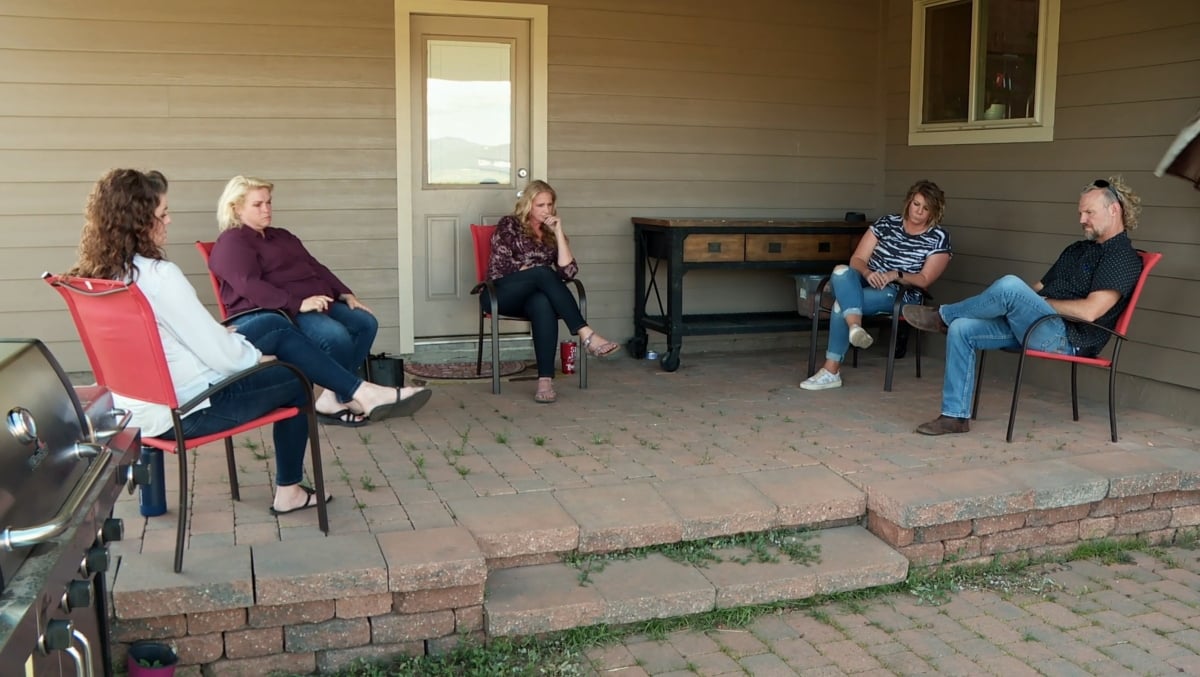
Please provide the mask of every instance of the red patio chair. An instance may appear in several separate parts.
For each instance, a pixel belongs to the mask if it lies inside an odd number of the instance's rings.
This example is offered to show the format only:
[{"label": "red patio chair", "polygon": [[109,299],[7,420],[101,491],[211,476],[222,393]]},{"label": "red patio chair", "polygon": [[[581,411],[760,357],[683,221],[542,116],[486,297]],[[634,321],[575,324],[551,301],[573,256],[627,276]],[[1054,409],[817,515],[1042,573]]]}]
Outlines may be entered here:
[{"label": "red patio chair", "polygon": [[[477,375],[482,375],[482,363],[485,319],[491,319],[490,327],[492,350],[492,392],[496,394],[500,393],[500,365],[499,320],[530,321],[524,316],[501,316],[498,311],[498,303],[493,282],[486,279],[491,250],[491,237],[495,230],[496,225],[479,225],[471,224],[471,229],[474,251],[477,283],[471,290],[471,295],[478,295],[486,288],[489,292],[491,311],[480,309],[477,358]],[[586,364],[587,351],[580,341],[577,352],[577,369],[580,381],[580,388],[587,388]],[[570,281],[575,287],[581,313],[586,321],[586,291],[581,281],[577,279]]]},{"label": "red patio chair", "polygon": [[[1114,329],[1110,330],[1095,323],[1059,314],[1045,316],[1030,326],[1021,342],[1025,346],[1033,332],[1040,324],[1053,318],[1060,318],[1066,321],[1089,324],[1102,329],[1116,339],[1110,358],[1067,355],[1040,351],[1026,348],[1020,351],[1006,438],[1007,442],[1012,442],[1016,414],[1026,357],[1037,358],[1071,363],[1071,390],[1073,421],[1079,421],[1077,389],[1077,367],[1081,364],[1108,369],[1108,403],[1112,443],[1118,442],[1117,421],[1115,411],[1115,381],[1117,373],[1117,362],[1142,290],[1150,272],[1162,258],[1162,253],[1137,250],[1143,265],[1143,269],[1129,299],[1127,306],[1118,318]],[[972,415],[973,420],[977,416],[984,364],[985,351],[980,351],[979,355]]]},{"label": "red patio chair", "polygon": [[119,395],[147,402],[165,405],[170,407],[174,429],[178,430],[184,416],[215,393],[262,369],[283,367],[291,370],[306,387],[309,397],[304,408],[288,407],[277,409],[252,421],[218,433],[177,441],[143,437],[141,444],[178,454],[179,480],[179,511],[173,571],[181,573],[188,511],[188,472],[187,451],[217,440],[224,440],[231,495],[234,500],[241,500],[231,436],[302,413],[308,417],[310,453],[320,530],[327,534],[329,530],[318,431],[309,382],[300,370],[289,364],[276,361],[260,364],[230,377],[206,390],[182,405],[178,403],[153,310],[136,283],[61,276],[46,276],[44,280],[64,297],[98,384]]},{"label": "red patio chair", "polygon": [[229,316],[227,309],[221,299],[220,288],[220,281],[209,267],[209,261],[215,241],[196,241],[195,246],[199,252],[205,265],[219,310],[221,315],[221,321],[225,322]]}]

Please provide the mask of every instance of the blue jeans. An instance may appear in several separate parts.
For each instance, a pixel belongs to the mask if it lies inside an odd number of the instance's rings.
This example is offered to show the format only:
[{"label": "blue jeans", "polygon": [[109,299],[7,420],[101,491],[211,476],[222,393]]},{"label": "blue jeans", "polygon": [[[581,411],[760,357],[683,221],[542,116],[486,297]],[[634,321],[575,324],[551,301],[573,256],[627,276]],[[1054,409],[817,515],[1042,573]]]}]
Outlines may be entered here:
[{"label": "blue jeans", "polygon": [[[971,414],[971,401],[975,386],[976,368],[976,350],[1021,349],[1021,342],[1030,326],[1039,319],[1057,312],[1024,281],[1014,275],[1005,275],[980,294],[957,303],[940,306],[940,315],[948,327],[947,348],[942,404],[942,415],[967,419]],[[1065,322],[1056,318],[1041,324],[1030,338],[1028,347],[1040,351],[1074,355],[1075,350],[1067,339]]]},{"label": "blue jeans", "polygon": [[[500,314],[528,318],[530,322],[539,377],[553,377],[555,354],[558,338],[558,319],[562,318],[571,334],[576,334],[586,323],[579,308],[577,300],[555,271],[546,266],[537,266],[512,273],[494,281]],[[481,309],[490,313],[490,297],[486,289],[480,296]]]},{"label": "blue jeans", "polygon": [[895,295],[900,291],[894,286],[890,285],[881,290],[870,287],[861,273],[849,266],[838,265],[831,276],[831,285],[833,289],[835,301],[831,314],[829,326],[829,341],[825,359],[841,363],[849,347],[849,327],[844,319],[846,314],[871,315],[883,312],[890,313],[894,306]]},{"label": "blue jeans", "polygon": [[280,360],[295,365],[313,382],[332,391],[344,402],[353,398],[353,394],[364,381],[337,362],[305,335],[286,317],[274,311],[260,311],[238,317],[233,323],[237,330],[264,354],[276,356]]},{"label": "blue jeans", "polygon": [[[243,424],[281,407],[303,407],[309,396],[299,379],[283,366],[263,370],[222,390],[210,398],[210,407],[186,415],[181,421],[183,437],[192,438],[215,433]],[[277,487],[298,484],[303,476],[303,461],[309,433],[307,417],[302,413],[273,423],[273,439],[275,450]],[[171,440],[177,439],[173,430],[156,437]]]},{"label": "blue jeans", "polygon": [[349,372],[355,372],[367,358],[378,331],[378,322],[374,315],[364,310],[351,308],[344,302],[338,301],[330,305],[327,312],[305,312],[297,314],[295,322],[300,331]]}]

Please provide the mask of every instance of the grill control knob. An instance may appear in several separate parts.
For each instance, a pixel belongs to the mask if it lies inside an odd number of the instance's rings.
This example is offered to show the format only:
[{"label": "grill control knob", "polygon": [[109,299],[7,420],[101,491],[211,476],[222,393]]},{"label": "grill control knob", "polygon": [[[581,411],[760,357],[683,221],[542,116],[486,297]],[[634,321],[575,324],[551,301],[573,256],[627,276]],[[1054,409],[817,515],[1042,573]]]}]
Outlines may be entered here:
[{"label": "grill control knob", "polygon": [[123,520],[119,518],[106,518],[103,524],[100,533],[100,539],[101,543],[108,543],[123,540]]},{"label": "grill control knob", "polygon": [[46,625],[45,632],[38,638],[38,647],[44,653],[66,650],[72,646],[72,636],[74,631],[73,622],[66,619],[51,619]]},{"label": "grill control knob", "polygon": [[148,486],[151,482],[151,471],[149,465],[142,463],[137,463],[128,465],[121,465],[116,475],[117,485],[126,485],[129,493],[132,494],[136,486]]},{"label": "grill control knob", "polygon": [[79,609],[87,608],[92,605],[93,597],[93,587],[90,581],[86,580],[77,579],[70,582],[63,596],[61,603],[62,609],[68,613],[74,610]]},{"label": "grill control knob", "polygon": [[89,549],[85,555],[82,565],[82,570],[85,575],[90,575],[96,573],[102,573],[108,570],[110,562],[108,549],[100,545],[96,545]]}]

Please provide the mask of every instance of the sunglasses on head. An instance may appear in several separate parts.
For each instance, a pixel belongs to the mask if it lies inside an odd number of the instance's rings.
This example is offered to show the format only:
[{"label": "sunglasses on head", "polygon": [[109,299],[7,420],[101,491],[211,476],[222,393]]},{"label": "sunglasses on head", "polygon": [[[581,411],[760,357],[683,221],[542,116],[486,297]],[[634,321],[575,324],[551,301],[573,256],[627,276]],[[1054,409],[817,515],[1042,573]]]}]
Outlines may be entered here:
[{"label": "sunglasses on head", "polygon": [[1093,186],[1100,189],[1105,189],[1109,191],[1124,210],[1124,203],[1120,194],[1107,179],[1098,179],[1093,182]]}]

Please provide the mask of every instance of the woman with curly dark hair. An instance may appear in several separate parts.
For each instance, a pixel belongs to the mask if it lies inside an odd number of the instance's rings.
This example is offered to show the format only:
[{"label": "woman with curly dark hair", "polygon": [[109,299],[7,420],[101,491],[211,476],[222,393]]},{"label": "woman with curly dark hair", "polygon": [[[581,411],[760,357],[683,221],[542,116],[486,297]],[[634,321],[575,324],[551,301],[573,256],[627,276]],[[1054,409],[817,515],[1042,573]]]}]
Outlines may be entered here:
[{"label": "woman with curly dark hair", "polygon": [[[88,198],[78,260],[69,275],[136,282],[152,307],[178,400],[187,401],[212,385],[257,363],[279,358],[299,367],[312,381],[349,397],[373,418],[385,418],[401,409],[398,390],[364,382],[342,368],[280,315],[265,314],[229,329],[215,322],[180,269],[163,256],[170,222],[166,178],[160,173],[117,168],[104,175],[94,186]],[[183,418],[181,434],[187,437],[201,436],[249,421],[279,407],[304,405],[308,397],[301,382],[287,369],[267,369],[226,388]],[[272,509],[277,515],[317,505],[312,490],[300,485],[308,433],[306,417],[299,415],[274,423],[277,488]],[[174,439],[170,410],[165,406],[118,397],[119,405],[132,411],[134,424],[146,435]]]}]

